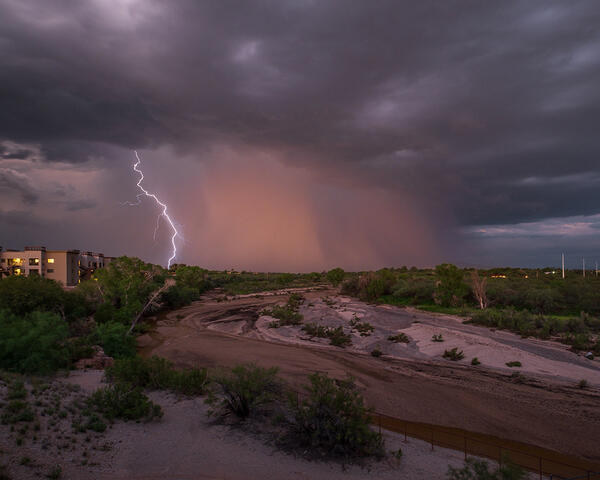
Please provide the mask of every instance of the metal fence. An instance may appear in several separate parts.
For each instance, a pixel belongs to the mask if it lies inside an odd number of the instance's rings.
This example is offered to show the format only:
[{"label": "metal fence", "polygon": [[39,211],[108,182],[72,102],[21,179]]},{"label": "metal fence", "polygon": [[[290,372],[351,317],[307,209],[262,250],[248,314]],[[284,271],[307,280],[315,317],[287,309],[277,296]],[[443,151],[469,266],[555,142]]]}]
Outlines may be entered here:
[{"label": "metal fence", "polygon": [[518,465],[527,470],[538,473],[540,479],[545,477],[558,480],[600,480],[600,464],[527,444],[498,438],[493,436],[471,432],[461,429],[399,419],[375,412],[373,416],[373,423],[380,428],[402,434],[406,437],[416,438],[430,443],[432,451],[437,446],[464,452],[465,459],[470,455],[488,458],[501,463],[509,459],[511,463]]}]

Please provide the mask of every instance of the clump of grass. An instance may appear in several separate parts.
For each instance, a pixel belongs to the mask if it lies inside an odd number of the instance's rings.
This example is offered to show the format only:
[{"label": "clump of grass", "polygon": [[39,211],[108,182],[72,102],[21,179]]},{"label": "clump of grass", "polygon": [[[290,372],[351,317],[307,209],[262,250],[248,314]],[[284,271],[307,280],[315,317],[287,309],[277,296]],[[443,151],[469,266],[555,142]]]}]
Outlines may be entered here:
[{"label": "clump of grass", "polygon": [[435,342],[444,342],[444,340],[442,334],[434,334],[432,337],[432,341]]},{"label": "clump of grass", "polygon": [[485,461],[470,458],[465,461],[463,468],[456,468],[449,466],[446,478],[449,480],[464,480],[468,479],[479,480],[523,480],[526,476],[524,470],[510,462],[509,458],[504,458],[499,466],[493,471],[490,470],[489,464]]},{"label": "clump of grass", "polygon": [[0,419],[3,424],[13,424],[21,422],[32,422],[35,418],[35,414],[26,401],[20,400],[11,400],[6,404],[0,417]]},{"label": "clump of grass", "polygon": [[46,476],[48,479],[53,480],[57,480],[61,478],[62,476],[62,467],[58,465],[54,467],[50,471]]},{"label": "clump of grass", "polygon": [[382,352],[382,351],[376,348],[377,349],[372,350],[371,353],[372,356],[378,358],[376,357],[381,357],[383,353]]},{"label": "clump of grass", "polygon": [[117,359],[114,364],[106,370],[106,376],[110,381],[127,383],[137,387],[160,390],[168,390],[190,396],[203,394],[206,390],[208,383],[208,373],[206,369],[193,368],[180,370],[176,370],[170,361],[156,356],[146,359],[137,356],[131,358]]},{"label": "clump of grass", "polygon": [[578,386],[580,389],[584,389],[588,387],[588,383],[587,380],[583,379],[582,379],[578,382]]},{"label": "clump of grass", "polygon": [[477,357],[474,357],[471,361],[471,365],[476,366],[481,364],[481,363]]},{"label": "clump of grass", "polygon": [[522,365],[520,361],[509,361],[511,362],[507,362],[506,365],[507,366],[511,368],[516,367],[522,367]]},{"label": "clump of grass", "polygon": [[352,344],[351,337],[349,334],[345,334],[341,326],[333,328],[331,327],[327,327],[311,322],[303,325],[302,330],[306,332],[310,337],[327,338],[330,340],[330,344],[335,346],[344,347]]},{"label": "clump of grass", "polygon": [[290,294],[290,296],[286,304],[282,306],[281,305],[277,305],[271,308],[263,310],[262,314],[270,316],[279,320],[276,322],[272,322],[269,324],[269,328],[278,328],[282,326],[296,326],[302,324],[303,315],[298,312],[300,306],[304,301],[304,297],[296,293]]},{"label": "clump of grass", "polygon": [[119,419],[126,420],[150,420],[162,417],[163,413],[161,407],[150,400],[146,395],[142,393],[141,388],[125,383],[117,383],[108,387],[98,389],[89,397],[88,401],[89,407],[109,420]]},{"label": "clump of grass", "polygon": [[387,337],[387,340],[396,343],[409,343],[410,341],[407,335],[401,332],[395,335],[391,335]]},{"label": "clump of grass", "polygon": [[443,358],[450,359],[448,360],[456,361],[460,360],[464,358],[464,354],[462,350],[458,350],[458,349],[459,348],[455,347],[450,350],[445,350],[443,356]]},{"label": "clump of grass", "polygon": [[213,388],[210,392],[206,402],[214,408],[208,414],[224,417],[232,414],[240,419],[247,418],[269,404],[279,396],[282,390],[282,383],[277,377],[278,367],[266,368],[260,367],[253,364],[236,366],[228,372],[220,371],[213,377]]},{"label": "clump of grass", "polygon": [[374,330],[374,327],[368,322],[360,322],[360,319],[355,315],[349,322],[351,327],[355,330],[362,336],[370,336]]}]

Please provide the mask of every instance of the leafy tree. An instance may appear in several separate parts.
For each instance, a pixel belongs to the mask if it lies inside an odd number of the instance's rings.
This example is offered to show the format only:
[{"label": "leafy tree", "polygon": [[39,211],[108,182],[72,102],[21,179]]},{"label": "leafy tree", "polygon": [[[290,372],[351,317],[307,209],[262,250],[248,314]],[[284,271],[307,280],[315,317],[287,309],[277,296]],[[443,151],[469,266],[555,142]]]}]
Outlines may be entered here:
[{"label": "leafy tree", "polygon": [[437,303],[443,306],[456,306],[461,304],[469,289],[464,280],[463,271],[454,265],[450,264],[442,264],[435,267],[437,278],[436,287],[434,297]]},{"label": "leafy tree", "polygon": [[481,310],[484,310],[488,305],[488,301],[486,293],[487,277],[480,277],[476,269],[471,274],[471,287],[473,295],[477,301]]},{"label": "leafy tree", "polygon": [[66,293],[58,282],[38,276],[10,276],[0,281],[0,307],[18,315],[25,315],[34,311],[47,311],[64,314],[64,298]]},{"label": "leafy tree", "polygon": [[65,320],[56,314],[48,312],[34,312],[24,316],[13,315],[5,311],[0,311],[0,368],[23,373],[32,373],[43,374],[50,373],[60,368],[69,367],[70,353],[66,343],[68,335],[68,326]]},{"label": "leafy tree", "polygon": [[333,285],[337,287],[343,280],[345,276],[345,272],[342,268],[338,267],[327,272],[326,277],[329,282]]},{"label": "leafy tree", "polygon": [[102,324],[99,324],[90,339],[93,343],[99,344],[103,349],[107,355],[117,358],[129,357],[136,354],[135,338],[128,334],[128,326],[118,322],[110,321]]},{"label": "leafy tree", "polygon": [[[107,267],[97,270],[95,274],[96,285],[103,303],[114,307],[111,313],[114,320],[125,324],[130,323],[130,332],[142,314],[154,305],[157,298],[169,285],[165,283],[166,272],[162,267],[144,262],[138,258],[120,257],[110,263]],[[110,311],[110,307],[104,307],[104,314]],[[102,318],[105,322],[109,318]]]}]

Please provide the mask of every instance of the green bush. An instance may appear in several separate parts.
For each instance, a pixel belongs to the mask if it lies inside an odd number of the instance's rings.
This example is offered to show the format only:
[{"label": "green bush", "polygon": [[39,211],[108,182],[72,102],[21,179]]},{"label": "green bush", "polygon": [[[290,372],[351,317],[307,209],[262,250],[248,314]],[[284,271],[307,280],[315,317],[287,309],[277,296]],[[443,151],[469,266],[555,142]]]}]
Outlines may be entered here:
[{"label": "green bush", "polygon": [[119,419],[126,420],[149,420],[162,417],[162,410],[160,406],[154,403],[143,393],[140,388],[127,383],[116,383],[116,384],[96,390],[88,399],[88,403],[91,408],[109,420]]},{"label": "green bush", "polygon": [[373,331],[374,331],[374,327],[368,322],[360,322],[358,317],[355,317],[350,320],[350,324],[352,328],[358,332],[362,336],[370,336]]},{"label": "green bush", "polygon": [[290,427],[289,439],[294,444],[310,449],[313,453],[324,456],[340,456],[349,459],[371,455],[382,456],[384,443],[382,436],[370,428],[370,410],[365,407],[363,399],[357,391],[352,380],[336,381],[323,374],[315,373],[309,377],[311,384],[307,389],[309,397],[301,402],[292,394],[290,401],[293,417]]},{"label": "green bush", "polygon": [[250,364],[236,366],[228,372],[224,371],[218,372],[213,379],[213,387],[206,402],[215,408],[209,414],[223,416],[233,415],[241,419],[244,419],[266,407],[282,393],[282,383],[277,377],[277,367],[265,368]]},{"label": "green bush", "polygon": [[326,277],[329,282],[336,287],[343,281],[345,274],[344,270],[338,267],[331,270],[327,272]]},{"label": "green bush", "polygon": [[339,327],[333,328],[328,330],[328,337],[330,341],[330,345],[336,346],[342,348],[352,345],[351,337],[349,334],[345,334],[342,327],[340,325]]},{"label": "green bush", "polygon": [[432,341],[435,342],[444,342],[444,340],[442,334],[434,334],[432,337]]},{"label": "green bush", "polygon": [[410,342],[409,337],[405,334],[401,332],[396,335],[391,335],[387,337],[387,340],[396,343],[408,343]]},{"label": "green bush", "polygon": [[491,472],[487,462],[470,458],[465,461],[464,466],[460,469],[449,466],[447,477],[448,480],[521,480],[525,478],[525,472],[519,467],[513,464],[507,459],[503,460],[502,465]]},{"label": "green bush", "polygon": [[512,368],[513,367],[521,367],[522,365],[520,361],[511,361],[506,363],[507,366]]},{"label": "green bush", "polygon": [[46,311],[58,313],[62,310],[63,302],[64,298],[67,294],[58,282],[38,276],[19,276],[13,275],[0,280],[0,307],[18,316],[24,316],[35,311]]},{"label": "green bush", "polygon": [[371,353],[372,356],[378,358],[376,357],[381,357],[383,355],[382,351],[376,348],[377,349],[372,350]]},{"label": "green bush", "polygon": [[462,350],[458,350],[458,349],[459,348],[455,347],[450,350],[446,350],[444,351],[443,358],[445,358],[454,361],[462,360],[464,358],[464,354]]},{"label": "green bush", "polygon": [[191,369],[176,370],[168,360],[154,356],[148,359],[137,356],[130,358],[117,359],[112,367],[107,368],[106,373],[108,380],[115,382],[125,382],[141,388],[169,390],[186,395],[199,395],[204,394],[208,384],[208,375],[206,369],[191,368]]},{"label": "green bush", "polygon": [[343,327],[327,327],[312,322],[302,325],[302,330],[306,332],[310,337],[327,338],[330,340],[330,344],[336,346],[343,348],[344,347],[352,344],[351,337],[350,335],[344,333]]},{"label": "green bush", "polygon": [[278,319],[277,323],[272,322],[271,328],[277,328],[281,326],[289,326],[287,325],[296,326],[302,324],[303,316],[298,311],[299,307],[304,301],[304,297],[296,293],[290,295],[288,300],[284,306],[276,305],[270,309],[266,309],[261,313]]},{"label": "green bush", "polygon": [[91,337],[92,341],[98,343],[104,350],[106,354],[112,357],[117,358],[132,357],[136,352],[136,346],[134,336],[128,334],[129,327],[119,322],[110,321],[106,323],[98,325]]},{"label": "green bush", "polygon": [[481,363],[477,357],[474,357],[471,361],[471,365],[476,366],[481,364]]},{"label": "green bush", "polygon": [[0,368],[10,371],[32,374],[47,374],[69,366],[70,353],[66,345],[68,334],[68,324],[56,314],[45,312],[35,312],[22,316],[12,315],[5,311],[0,311]]}]

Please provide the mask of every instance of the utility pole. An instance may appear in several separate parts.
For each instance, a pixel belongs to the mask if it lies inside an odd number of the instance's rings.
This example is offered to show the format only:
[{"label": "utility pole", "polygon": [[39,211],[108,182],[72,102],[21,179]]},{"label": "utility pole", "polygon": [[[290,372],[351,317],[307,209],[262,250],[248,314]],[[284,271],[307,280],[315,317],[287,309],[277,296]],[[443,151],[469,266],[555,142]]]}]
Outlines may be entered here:
[{"label": "utility pole", "polygon": [[565,276],[565,258],[564,253],[561,254],[562,260],[562,277],[564,280]]}]

